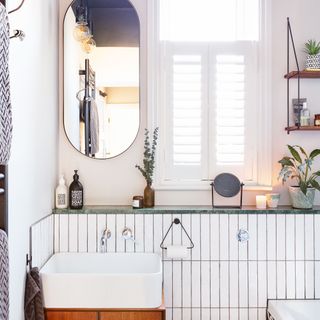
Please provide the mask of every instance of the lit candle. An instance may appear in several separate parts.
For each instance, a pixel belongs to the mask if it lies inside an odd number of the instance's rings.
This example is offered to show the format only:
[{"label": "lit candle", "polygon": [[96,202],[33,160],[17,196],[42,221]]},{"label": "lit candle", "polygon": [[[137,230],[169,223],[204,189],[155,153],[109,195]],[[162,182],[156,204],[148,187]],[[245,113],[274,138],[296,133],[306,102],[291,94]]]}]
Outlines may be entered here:
[{"label": "lit candle", "polygon": [[266,196],[264,195],[257,195],[256,198],[256,207],[259,209],[266,209]]}]

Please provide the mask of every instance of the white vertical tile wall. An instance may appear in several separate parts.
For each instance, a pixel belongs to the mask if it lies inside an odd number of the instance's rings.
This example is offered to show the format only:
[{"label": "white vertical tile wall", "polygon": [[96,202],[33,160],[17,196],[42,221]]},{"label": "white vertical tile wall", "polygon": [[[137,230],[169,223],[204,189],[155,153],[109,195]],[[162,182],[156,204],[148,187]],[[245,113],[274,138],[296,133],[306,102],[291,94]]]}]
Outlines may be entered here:
[{"label": "white vertical tile wall", "polygon": [[[54,214],[54,226],[49,226],[54,232],[54,252],[98,252],[101,234],[107,226],[113,233],[107,244],[107,252],[154,252],[162,255],[163,260],[165,300],[168,320],[204,320],[208,319],[231,320],[266,320],[267,299],[288,298],[320,298],[320,215],[306,214],[179,214],[143,214],[136,213],[132,214],[82,214],[76,215]],[[159,246],[174,217],[179,218],[195,244],[194,248],[186,259],[169,260]],[[174,225],[172,233],[168,236],[166,244],[188,244],[188,240],[179,225]],[[136,242],[126,241],[121,238],[121,232],[126,225],[134,231]],[[239,228],[248,230],[250,238],[248,242],[241,243],[236,239]]]},{"label": "white vertical tile wall", "polygon": [[29,247],[30,245],[29,260],[31,254],[32,260],[32,266],[35,267],[41,268],[54,253],[55,243],[54,245],[55,239],[54,241],[55,234],[58,230],[54,228],[54,216],[51,214],[34,223],[30,228],[29,242],[30,241]]}]

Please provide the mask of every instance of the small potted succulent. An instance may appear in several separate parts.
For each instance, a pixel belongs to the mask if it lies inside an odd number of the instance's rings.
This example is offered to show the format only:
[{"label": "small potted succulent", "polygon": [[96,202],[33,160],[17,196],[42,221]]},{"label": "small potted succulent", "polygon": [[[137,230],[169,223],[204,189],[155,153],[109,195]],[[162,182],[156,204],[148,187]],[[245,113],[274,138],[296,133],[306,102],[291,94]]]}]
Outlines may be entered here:
[{"label": "small potted succulent", "polygon": [[320,149],[315,149],[309,154],[300,146],[293,146],[287,145],[291,156],[284,156],[279,162],[282,167],[279,176],[284,184],[289,178],[294,179],[297,185],[289,186],[289,192],[293,207],[301,209],[311,209],[313,206],[315,194],[315,190],[320,191],[320,185],[317,180],[320,176],[320,170],[316,171],[312,171],[312,165],[316,157],[320,155]]},{"label": "small potted succulent", "polygon": [[154,189],[152,188],[153,176],[155,165],[155,157],[158,135],[159,128],[158,127],[153,131],[152,143],[150,143],[149,133],[148,129],[145,129],[144,152],[143,167],[136,165],[136,168],[141,172],[147,183],[147,185],[144,190],[144,207],[151,208],[149,207],[154,207],[155,202]]},{"label": "small potted succulent", "polygon": [[315,42],[317,41],[310,39],[312,40],[308,40],[305,44],[305,47],[304,52],[307,53],[306,64],[306,70],[309,70],[320,69],[320,42]]}]

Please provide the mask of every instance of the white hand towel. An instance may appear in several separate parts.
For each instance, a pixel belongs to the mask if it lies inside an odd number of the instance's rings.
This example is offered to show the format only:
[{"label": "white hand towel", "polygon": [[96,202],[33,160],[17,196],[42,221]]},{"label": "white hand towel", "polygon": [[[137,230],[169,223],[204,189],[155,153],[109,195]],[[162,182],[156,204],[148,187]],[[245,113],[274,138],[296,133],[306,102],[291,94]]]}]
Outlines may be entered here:
[{"label": "white hand towel", "polygon": [[176,259],[180,259],[187,258],[189,253],[188,254],[188,250],[187,246],[177,245],[172,245],[167,247],[167,258]]}]

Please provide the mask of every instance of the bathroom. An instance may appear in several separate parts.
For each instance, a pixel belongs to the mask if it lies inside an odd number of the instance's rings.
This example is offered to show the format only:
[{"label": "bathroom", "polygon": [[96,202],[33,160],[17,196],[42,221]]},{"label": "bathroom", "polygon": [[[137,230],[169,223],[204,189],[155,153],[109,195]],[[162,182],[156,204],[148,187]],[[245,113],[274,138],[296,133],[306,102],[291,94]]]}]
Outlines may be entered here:
[{"label": "bathroom", "polygon": [[[234,27],[237,11],[229,11],[239,2],[258,13],[258,21],[242,16],[243,20],[259,26],[264,41],[247,54],[256,54],[245,67],[253,79],[246,94],[259,102],[246,116],[245,129],[247,137],[246,171],[227,164],[219,168],[214,161],[204,161],[201,170],[176,170],[166,167],[165,143],[171,139],[172,125],[164,120],[168,104],[159,92],[161,77],[156,44],[159,35],[155,17],[159,17],[159,3],[169,4],[163,0],[131,0],[139,21],[139,117],[137,135],[127,148],[118,155],[107,159],[93,159],[81,153],[72,145],[65,129],[64,17],[72,0],[25,0],[20,9],[8,15],[11,36],[21,29],[25,35],[23,42],[16,38],[10,39],[9,54],[10,93],[12,113],[12,128],[11,155],[7,165],[5,194],[1,196],[1,226],[8,232],[10,313],[8,320],[25,320],[24,309],[25,281],[30,265],[26,266],[26,256],[32,251],[32,267],[41,267],[52,253],[100,253],[102,232],[108,227],[112,235],[106,242],[106,252],[139,254],[144,252],[157,254],[163,258],[162,270],[166,316],[167,320],[194,319],[265,319],[269,300],[288,300],[317,301],[320,297],[320,194],[316,191],[313,210],[293,209],[288,190],[289,181],[284,184],[278,178],[282,166],[277,162],[284,156],[290,154],[287,145],[300,145],[309,153],[318,148],[319,134],[316,130],[299,130],[287,132],[287,73],[287,16],[290,20],[300,69],[305,69],[306,55],[303,45],[310,39],[320,40],[318,17],[320,3],[315,0],[287,0],[279,1],[265,0],[231,1],[223,5],[218,1],[184,1],[172,0],[174,17],[189,18],[185,25],[194,45],[188,46],[185,52],[192,56],[201,55],[206,64],[202,70],[204,77],[214,71],[209,59],[213,49],[201,45],[208,33],[200,21],[218,19],[217,12],[223,11]],[[159,130],[153,186],[155,190],[155,208],[132,210],[133,196],[143,196],[147,182],[135,166],[143,164],[145,128],[149,129],[151,135],[157,126]],[[243,209],[212,208],[211,180],[223,172],[234,173],[243,183]],[[54,210],[56,203],[55,194],[60,175],[64,175],[68,188],[72,182],[74,170],[78,170],[79,178],[84,190],[84,209],[77,211]],[[314,115],[320,113],[319,81],[315,79],[300,79],[301,98],[306,98],[313,122]],[[179,219],[187,233],[174,224],[163,245],[178,244],[190,245],[188,234],[194,245],[185,259],[170,259],[160,245],[174,218]],[[210,139],[218,126],[213,110],[208,121],[203,121],[204,140],[201,150],[207,150],[202,158],[215,159],[214,148],[203,148],[216,141]],[[280,194],[279,207],[273,210],[256,208],[256,197],[269,193]],[[289,126],[292,125],[292,100],[298,96],[298,79],[290,79]],[[234,198],[214,197],[218,205],[237,205],[240,197],[238,193]],[[219,48],[227,47],[236,56],[239,51],[219,37],[220,33],[212,31],[219,39]],[[21,0],[1,0],[9,11],[20,6]],[[209,86],[203,95],[205,108],[215,99]],[[289,72],[297,69],[290,38]],[[134,239],[123,240],[122,234],[124,227],[131,228]],[[248,231],[249,241],[238,241],[239,230]],[[210,16],[207,10],[201,10],[211,2],[215,2],[217,7]],[[314,319],[304,308],[302,314],[291,319]],[[318,159],[311,165],[314,170],[319,170],[320,163]],[[214,86],[216,79],[214,74],[208,84]],[[190,18],[193,9],[198,18]],[[163,175],[166,169],[171,177]]]}]

